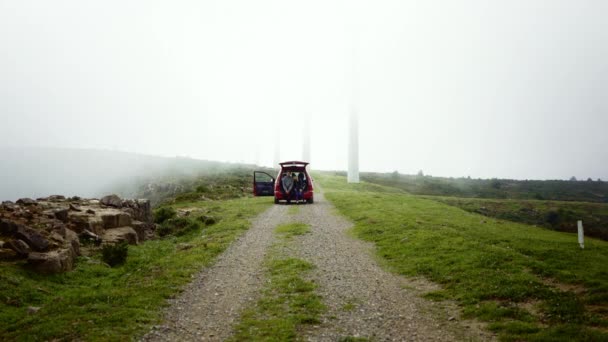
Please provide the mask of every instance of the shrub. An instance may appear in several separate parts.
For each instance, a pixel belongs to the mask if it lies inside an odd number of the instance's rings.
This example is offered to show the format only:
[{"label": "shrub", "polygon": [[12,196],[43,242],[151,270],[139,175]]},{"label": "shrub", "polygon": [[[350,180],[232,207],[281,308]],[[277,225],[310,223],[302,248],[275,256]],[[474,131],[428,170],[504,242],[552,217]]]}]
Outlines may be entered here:
[{"label": "shrub", "polygon": [[208,186],[206,185],[201,185],[197,187],[196,190],[199,193],[205,193],[210,192],[210,190]]},{"label": "shrub", "polygon": [[185,217],[183,218],[174,218],[167,220],[162,224],[158,227],[157,232],[160,236],[174,235],[178,236],[199,228],[200,227],[199,223],[194,220]]},{"label": "shrub", "polygon": [[560,220],[560,216],[558,212],[552,210],[548,212],[545,217],[545,221],[553,227],[554,227],[558,224]]},{"label": "shrub", "polygon": [[124,241],[115,245],[105,245],[102,249],[102,260],[106,263],[112,267],[123,264],[126,260],[128,253],[128,242]]},{"label": "shrub", "polygon": [[164,207],[157,209],[154,213],[154,222],[158,224],[161,224],[168,220],[173,218],[177,215],[176,211],[172,208],[168,207]]},{"label": "shrub", "polygon": [[207,226],[215,224],[217,221],[216,217],[203,215],[198,218],[198,220],[202,223],[203,223]]}]

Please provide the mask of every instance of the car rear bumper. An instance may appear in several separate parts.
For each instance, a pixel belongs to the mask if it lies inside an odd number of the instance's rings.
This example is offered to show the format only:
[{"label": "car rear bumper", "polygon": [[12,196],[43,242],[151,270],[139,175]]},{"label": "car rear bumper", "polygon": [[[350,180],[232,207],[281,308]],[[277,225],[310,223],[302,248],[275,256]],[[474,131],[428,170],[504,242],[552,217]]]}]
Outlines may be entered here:
[{"label": "car rear bumper", "polygon": [[[290,193],[289,195],[285,195],[283,192],[279,191],[275,191],[275,192],[274,196],[276,200],[287,200],[287,199],[291,200],[295,200],[296,197],[295,192]],[[306,200],[312,199],[314,195],[314,191],[308,191],[304,193],[303,194],[303,199]]]}]

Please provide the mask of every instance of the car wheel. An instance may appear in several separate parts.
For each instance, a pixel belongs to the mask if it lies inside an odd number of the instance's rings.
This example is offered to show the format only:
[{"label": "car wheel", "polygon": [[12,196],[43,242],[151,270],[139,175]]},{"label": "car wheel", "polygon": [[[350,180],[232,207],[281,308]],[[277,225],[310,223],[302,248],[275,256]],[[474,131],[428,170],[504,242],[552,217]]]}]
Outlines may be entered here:
[{"label": "car wheel", "polygon": [[310,204],[313,204],[314,203],[314,199],[312,197],[309,199],[308,200],[307,202]]},{"label": "car wheel", "polygon": [[275,197],[274,202],[275,204],[279,204],[279,200],[276,198]]}]

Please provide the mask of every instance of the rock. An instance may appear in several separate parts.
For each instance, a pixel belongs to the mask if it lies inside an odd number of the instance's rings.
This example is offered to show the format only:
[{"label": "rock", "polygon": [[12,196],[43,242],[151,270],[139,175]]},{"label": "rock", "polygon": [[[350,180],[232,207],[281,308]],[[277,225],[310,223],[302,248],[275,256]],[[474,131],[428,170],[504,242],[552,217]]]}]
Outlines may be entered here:
[{"label": "rock", "polygon": [[50,239],[59,243],[64,243],[65,241],[64,237],[59,233],[55,231],[53,231],[50,236]]},{"label": "rock", "polygon": [[11,236],[17,231],[18,225],[11,221],[3,219],[0,219],[0,235]]},{"label": "rock", "polygon": [[40,309],[40,307],[35,307],[31,306],[27,308],[28,315],[29,314],[31,315],[37,313]]},{"label": "rock", "polygon": [[68,199],[71,201],[80,201],[82,198],[78,196],[74,196]]},{"label": "rock", "polygon": [[65,196],[59,195],[52,195],[50,196],[49,196],[48,200],[53,202],[57,202],[62,201],[66,199]]},{"label": "rock", "polygon": [[4,248],[0,248],[0,260],[8,261],[13,260],[18,258],[18,256],[17,252],[12,249]]},{"label": "rock", "polygon": [[16,203],[21,205],[28,206],[36,205],[39,203],[35,200],[30,198],[22,198],[18,200],[17,201]]},{"label": "rock", "polygon": [[455,319],[456,318],[452,316],[448,318],[448,321],[454,321]]},{"label": "rock", "polygon": [[2,208],[3,208],[8,211],[14,211],[16,209],[16,205],[13,202],[9,201],[3,201],[2,204]]},{"label": "rock", "polygon": [[69,229],[66,229],[66,233],[65,240],[70,246],[75,256],[79,256],[81,254],[80,251],[80,241],[78,235],[73,231]]},{"label": "rock", "polygon": [[77,207],[72,203],[69,204],[69,209],[75,211],[80,212],[83,210]]},{"label": "rock", "polygon": [[16,239],[18,240],[12,240],[6,243],[6,247],[16,252],[17,256],[22,257],[27,257],[31,250],[29,246],[26,242]]},{"label": "rock", "polygon": [[109,229],[121,227],[130,226],[132,222],[131,216],[119,210],[115,209],[107,209],[98,211],[98,215],[103,222],[103,226],[105,229]]},{"label": "rock", "polygon": [[1,240],[0,241],[0,248],[4,248],[4,246],[5,242]]},{"label": "rock", "polygon": [[69,209],[65,208],[61,208],[59,209],[55,209],[53,212],[54,217],[59,220],[63,222],[67,222],[68,221],[68,217]]},{"label": "rock", "polygon": [[87,214],[95,215],[97,213],[93,210],[91,209],[89,209],[87,210],[86,211]]},{"label": "rock", "polygon": [[116,195],[110,195],[103,197],[100,201],[100,203],[109,206],[117,208],[121,208],[122,206],[122,202],[121,198]]},{"label": "rock", "polygon": [[64,272],[72,270],[75,257],[70,249],[61,249],[45,253],[40,253],[36,252],[30,253],[27,260],[32,269],[40,273],[47,274],[52,274]]},{"label": "rock", "polygon": [[103,236],[102,239],[105,244],[116,244],[126,240],[130,244],[134,245],[138,244],[138,236],[136,231],[131,227],[121,227],[107,230]]},{"label": "rock", "polygon": [[74,226],[74,230],[79,233],[85,230],[88,230],[98,235],[103,234],[104,230],[104,223],[101,217],[97,215],[96,216],[92,216],[83,212],[76,212],[70,211],[69,216],[69,220]]},{"label": "rock", "polygon": [[93,241],[97,245],[101,244],[102,240],[102,238],[94,233],[87,230],[85,230],[78,235],[79,239],[81,239],[85,241]]},{"label": "rock", "polygon": [[146,240],[146,229],[148,225],[145,223],[138,221],[132,221],[131,225],[130,225],[136,232],[138,236],[138,241],[142,241]]},{"label": "rock", "polygon": [[30,246],[33,250],[41,252],[47,250],[49,246],[49,242],[39,233],[33,229],[23,226],[19,226],[16,233],[14,235],[15,237],[24,241]]}]

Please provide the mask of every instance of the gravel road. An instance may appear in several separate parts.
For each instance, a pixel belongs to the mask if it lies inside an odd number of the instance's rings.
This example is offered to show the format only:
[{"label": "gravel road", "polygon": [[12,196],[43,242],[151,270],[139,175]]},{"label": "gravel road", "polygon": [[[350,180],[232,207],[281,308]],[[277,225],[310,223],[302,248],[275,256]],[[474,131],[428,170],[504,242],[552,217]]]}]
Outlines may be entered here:
[{"label": "gravel road", "polygon": [[262,262],[267,251],[273,241],[273,231],[276,226],[290,220],[291,216],[287,214],[288,207],[275,205],[254,220],[250,229],[238,240],[229,247],[223,254],[219,256],[214,265],[202,271],[177,299],[173,301],[165,314],[165,321],[163,325],[157,326],[142,339],[146,341],[223,341],[231,335],[233,325],[237,323],[240,316],[241,311],[254,302],[257,293],[262,287],[265,281]]},{"label": "gravel road", "polygon": [[262,261],[274,240],[273,231],[276,226],[290,222],[301,222],[311,225],[311,233],[298,238],[293,252],[299,257],[316,265],[309,278],[320,286],[317,290],[328,309],[319,325],[303,329],[300,333],[306,341],[338,341],[347,337],[357,337],[368,338],[373,341],[436,341],[493,340],[494,336],[480,328],[480,324],[459,320],[457,307],[449,303],[434,303],[421,298],[420,294],[437,288],[425,280],[411,280],[388,272],[379,266],[374,257],[372,245],[349,236],[346,232],[353,224],[336,214],[334,207],[324,199],[322,193],[316,192],[314,205],[300,205],[298,214],[289,214],[287,205],[275,205],[258,217],[246,233],[220,256],[214,265],[202,271],[165,313],[165,324],[156,327],[144,337],[144,341],[221,341],[231,336],[233,326],[237,323],[242,310],[253,304],[265,281]]}]

